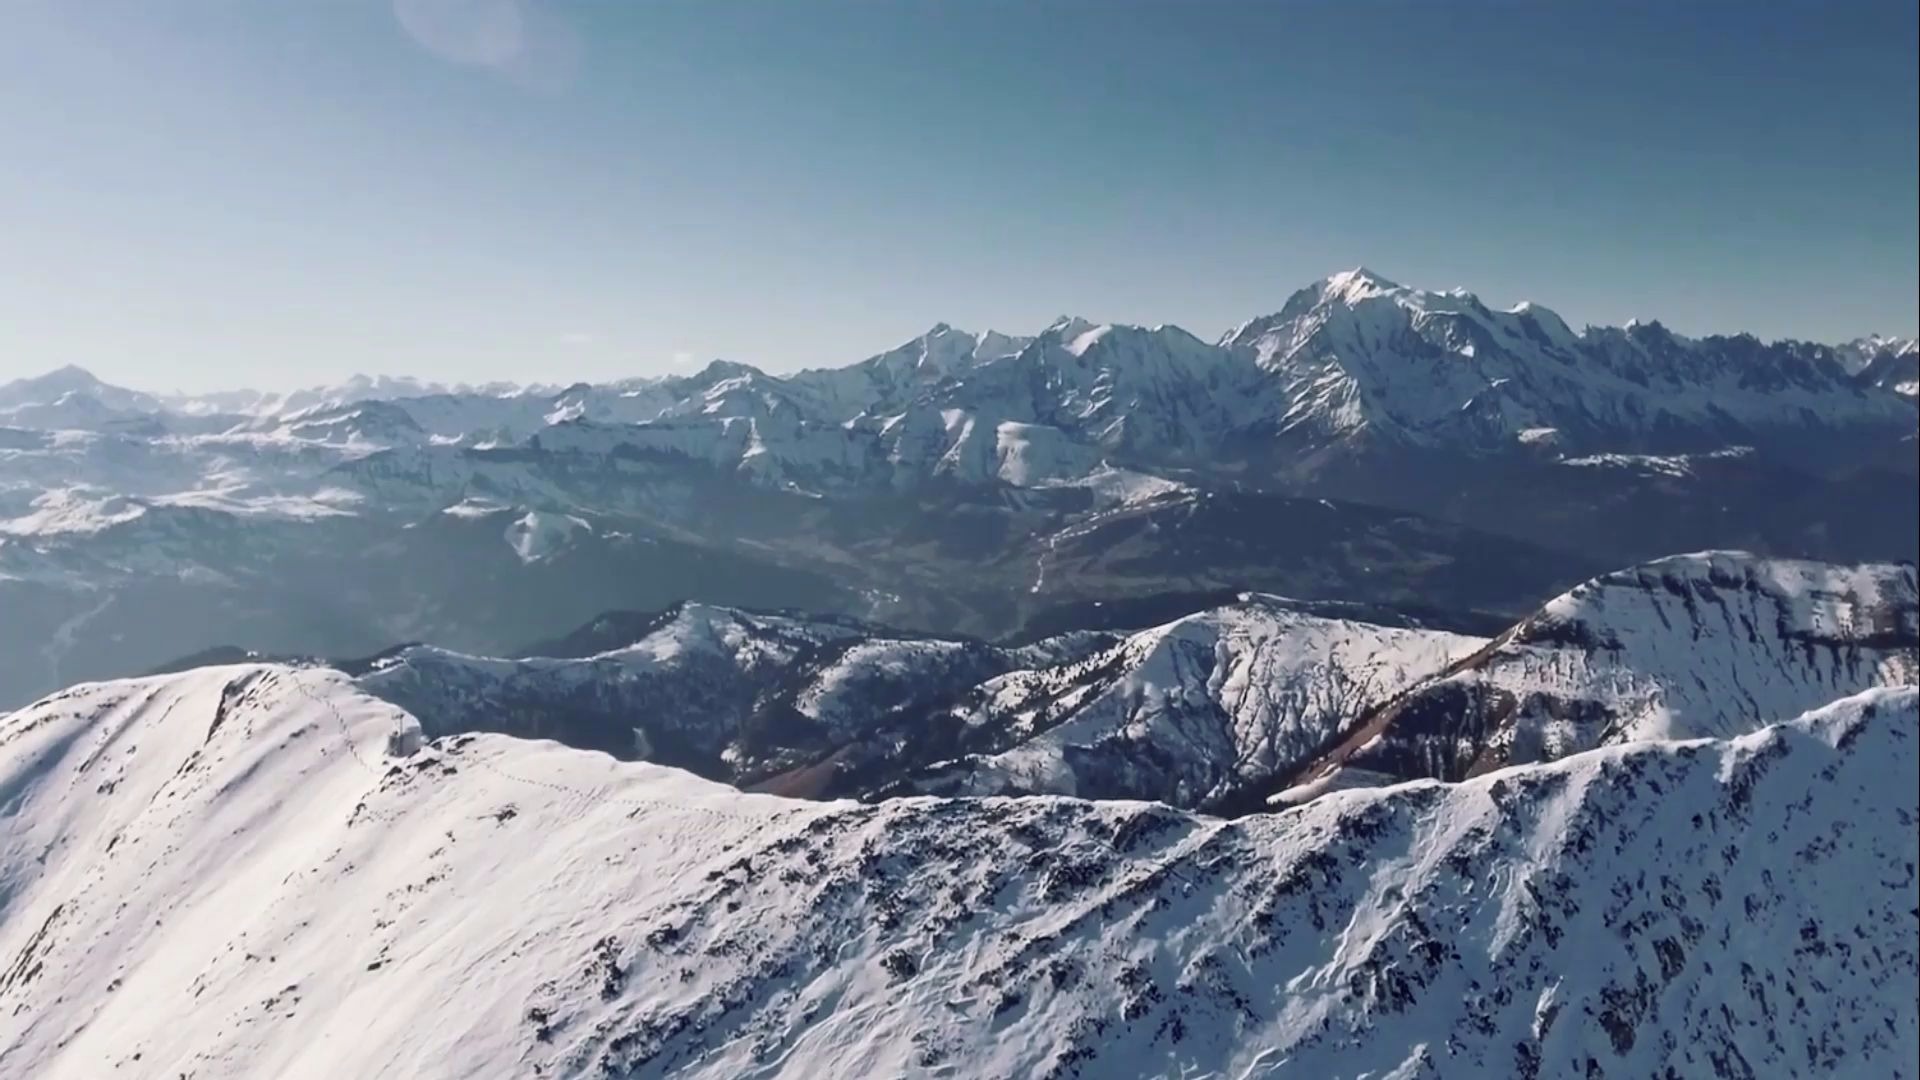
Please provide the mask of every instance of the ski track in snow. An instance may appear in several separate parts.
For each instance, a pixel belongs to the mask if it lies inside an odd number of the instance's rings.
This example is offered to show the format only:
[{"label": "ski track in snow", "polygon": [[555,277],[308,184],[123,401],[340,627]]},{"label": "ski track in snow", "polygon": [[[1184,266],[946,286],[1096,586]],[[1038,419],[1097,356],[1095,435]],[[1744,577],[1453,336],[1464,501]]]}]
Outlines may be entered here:
[{"label": "ski track in snow", "polygon": [[61,671],[65,658],[74,646],[76,635],[91,621],[112,606],[115,598],[112,592],[108,591],[100,598],[99,602],[90,608],[77,612],[56,627],[42,653],[46,660],[51,681],[57,685],[63,682]]}]

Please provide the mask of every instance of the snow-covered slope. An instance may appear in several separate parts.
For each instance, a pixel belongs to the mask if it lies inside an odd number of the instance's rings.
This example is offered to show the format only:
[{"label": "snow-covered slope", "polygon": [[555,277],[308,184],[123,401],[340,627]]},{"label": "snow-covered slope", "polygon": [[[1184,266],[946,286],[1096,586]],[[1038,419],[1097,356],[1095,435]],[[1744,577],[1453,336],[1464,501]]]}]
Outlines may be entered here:
[{"label": "snow-covered slope", "polygon": [[1203,807],[1300,764],[1365,711],[1486,644],[1482,639],[1421,628],[1390,614],[1339,604],[1314,605],[1248,594],[1238,604],[1206,611],[1131,636],[1113,647],[1069,663],[1009,673],[972,690],[951,713],[965,725],[969,742],[992,749],[933,767],[911,781],[921,791],[964,795],[1053,793],[1098,797],[1149,798],[1180,806]]},{"label": "snow-covered slope", "polygon": [[1902,1077],[1920,1054],[1915,927],[1915,692],[1877,690],[1737,740],[1621,746],[1472,780],[1340,794],[1288,813],[1223,823],[1144,804],[1041,800],[904,800],[868,807],[743,795],[671,770],[504,736],[460,736],[421,747],[413,720],[327,671],[248,665],[77,688],[0,720],[0,1072],[32,1077],[683,1076]]},{"label": "snow-covered slope", "polygon": [[1424,776],[1455,779],[1513,763],[1551,760],[1599,746],[1646,740],[1735,735],[1792,717],[1840,697],[1877,687],[1920,683],[1920,610],[1913,564],[1846,566],[1761,558],[1737,552],[1710,552],[1667,558],[1595,579],[1553,600],[1484,649],[1368,716],[1301,778],[1309,793],[1334,785]]}]

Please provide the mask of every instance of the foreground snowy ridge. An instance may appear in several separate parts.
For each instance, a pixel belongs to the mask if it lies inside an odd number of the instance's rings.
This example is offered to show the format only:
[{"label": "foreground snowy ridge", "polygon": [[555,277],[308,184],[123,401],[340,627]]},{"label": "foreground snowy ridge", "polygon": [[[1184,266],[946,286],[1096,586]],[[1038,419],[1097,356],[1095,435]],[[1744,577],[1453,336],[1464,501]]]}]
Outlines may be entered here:
[{"label": "foreground snowy ridge", "polygon": [[457,736],[421,747],[412,717],[329,671],[253,665],[77,687],[0,720],[0,1074],[26,1076],[968,1076],[1653,1076],[1911,1076],[1920,1038],[1916,1001],[1916,691],[1874,689],[1739,739],[1615,746],[1467,781],[1338,793],[1288,813],[1223,823],[1144,804],[1048,799],[819,804],[742,794],[671,770],[503,736]]}]

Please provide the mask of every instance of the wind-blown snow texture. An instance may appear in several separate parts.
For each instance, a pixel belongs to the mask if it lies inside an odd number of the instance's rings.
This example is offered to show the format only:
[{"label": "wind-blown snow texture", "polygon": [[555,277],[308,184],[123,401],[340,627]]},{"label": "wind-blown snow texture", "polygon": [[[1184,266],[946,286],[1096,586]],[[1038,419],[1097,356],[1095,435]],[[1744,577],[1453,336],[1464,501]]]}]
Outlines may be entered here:
[{"label": "wind-blown snow texture", "polygon": [[906,1076],[1912,1076],[1920,1039],[1916,1001],[1916,699],[1912,688],[1872,690],[1739,739],[1619,746],[1470,780],[1341,793],[1287,813],[1223,823],[1149,805],[1048,799],[819,804],[740,794],[667,769],[505,736],[459,736],[421,746],[412,718],[325,670],[253,665],[78,687],[0,720],[0,1072],[21,1076]]}]

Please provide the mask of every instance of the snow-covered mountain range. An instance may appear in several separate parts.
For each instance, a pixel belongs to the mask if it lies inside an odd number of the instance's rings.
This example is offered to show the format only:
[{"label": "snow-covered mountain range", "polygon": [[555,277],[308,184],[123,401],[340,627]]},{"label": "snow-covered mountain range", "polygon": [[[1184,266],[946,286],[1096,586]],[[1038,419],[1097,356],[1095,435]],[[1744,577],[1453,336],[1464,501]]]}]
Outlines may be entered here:
[{"label": "snow-covered mountain range", "polygon": [[[108,386],[74,367],[0,386],[0,428],[91,432],[164,440],[160,453],[179,458],[200,481],[244,435],[334,448],[333,467],[372,453],[441,449],[435,460],[456,461],[473,448],[518,446],[562,455],[678,455],[766,483],[822,492],[845,486],[899,486],[937,477],[1025,486],[1075,480],[1107,461],[1143,469],[1218,468],[1259,454],[1260,441],[1319,450],[1357,438],[1478,452],[1547,448],[1569,454],[1687,452],[1816,432],[1830,437],[1909,432],[1915,424],[1911,389],[1884,369],[1911,363],[1915,342],[1871,337],[1834,347],[1736,337],[1683,338],[1652,322],[1574,332],[1553,312],[1531,303],[1496,311],[1463,290],[1432,292],[1398,286],[1366,270],[1353,270],[1300,290],[1273,314],[1250,320],[1211,344],[1173,326],[1100,325],[1065,317],[1033,337],[967,333],[942,324],[912,342],[848,367],[773,375],[744,364],[717,361],[696,374],[561,388],[453,387],[362,377],[342,386],[291,393],[164,397]],[[433,496],[458,495],[448,480],[423,477]]]},{"label": "snow-covered mountain range", "polygon": [[[560,632],[609,607],[658,607],[674,600],[804,606],[931,632],[1007,636],[1056,606],[1220,589],[1518,613],[1550,588],[1671,551],[1723,546],[1839,561],[1911,559],[1920,548],[1913,343],[1868,337],[1840,346],[1675,335],[1655,323],[1575,331],[1537,304],[1497,311],[1464,292],[1411,290],[1360,269],[1327,277],[1211,343],[1172,326],[1101,325],[1066,316],[1032,335],[972,334],[946,325],[849,367],[776,374],[722,360],[690,374],[558,387],[444,386],[377,377],[288,394],[163,395],[110,386],[73,367],[0,386],[0,604],[19,615],[0,630],[0,705],[82,678],[131,673],[225,643],[277,652],[350,656],[414,638],[487,653]],[[328,575],[360,563],[393,568],[391,588],[327,592]],[[593,604],[586,588],[552,582],[621,581]],[[161,609],[181,613],[157,636],[148,622]],[[760,596],[729,582],[777,582]]]},{"label": "snow-covered mountain range", "polygon": [[1912,687],[1868,690],[1738,738],[1615,745],[1452,784],[1430,781],[1332,795],[1287,812],[1223,821],[1128,801],[903,799],[872,806],[749,795],[672,770],[538,741],[460,734],[424,741],[418,720],[335,671],[252,664],[77,687],[0,720],[0,1072],[23,1076],[909,1076],[1902,1076],[1920,1053],[1915,924],[1920,715]]}]

